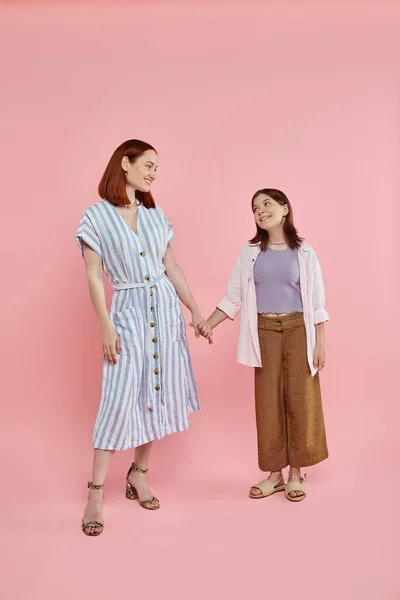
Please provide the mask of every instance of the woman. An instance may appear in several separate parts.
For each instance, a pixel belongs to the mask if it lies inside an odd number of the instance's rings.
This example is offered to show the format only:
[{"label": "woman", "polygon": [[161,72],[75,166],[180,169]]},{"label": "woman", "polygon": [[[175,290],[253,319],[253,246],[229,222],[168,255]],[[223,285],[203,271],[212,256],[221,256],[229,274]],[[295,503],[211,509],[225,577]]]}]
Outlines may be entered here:
[{"label": "woman", "polygon": [[[99,195],[103,200],[87,208],[79,225],[76,236],[84,258],[91,299],[101,327],[104,356],[101,399],[93,435],[94,457],[92,480],[88,483],[89,495],[82,523],[83,533],[95,537],[103,531],[102,490],[110,460],[115,451],[135,448],[135,458],[126,476],[126,498],[139,500],[142,507],[153,511],[160,507],[159,501],[150,491],[146,475],[153,440],[189,428],[189,412],[200,409],[186,336],[185,324],[180,308],[179,297],[192,313],[192,324],[199,338],[198,325],[204,320],[190,291],[183,273],[174,258],[170,245],[173,235],[171,225],[160,207],[156,206],[150,190],[157,173],[158,154],[151,145],[139,140],[129,140],[120,145],[112,156],[99,185]],[[107,312],[102,271],[106,273],[113,287],[111,314]]]},{"label": "woman", "polygon": [[[243,249],[236,263],[224,298],[199,331],[206,337],[210,337],[210,331],[227,318],[233,319],[242,310],[238,355],[238,362],[255,368],[255,396],[259,467],[263,471],[270,471],[270,476],[251,487],[250,498],[260,499],[283,490],[288,500],[298,502],[305,498],[306,490],[300,468],[317,464],[328,457],[318,372],[324,368],[325,360],[324,324],[329,318],[324,306],[324,289],[320,266],[314,251],[298,235],[293,220],[293,213],[289,200],[283,192],[273,189],[263,189],[256,192],[251,200],[257,231],[255,236]],[[282,469],[290,465],[288,484],[284,483]]]}]

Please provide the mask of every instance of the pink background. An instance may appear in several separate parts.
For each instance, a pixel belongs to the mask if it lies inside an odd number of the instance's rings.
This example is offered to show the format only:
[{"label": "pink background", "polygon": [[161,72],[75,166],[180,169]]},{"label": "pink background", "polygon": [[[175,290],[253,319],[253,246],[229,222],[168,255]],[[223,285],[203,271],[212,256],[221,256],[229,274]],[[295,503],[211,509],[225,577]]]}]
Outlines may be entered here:
[{"label": "pink background", "polygon": [[[263,597],[279,594],[281,598],[391,600],[400,598],[400,578],[394,566],[398,528],[398,420],[400,415],[397,380],[399,327],[397,318],[399,270],[394,237],[398,219],[400,139],[399,122],[400,5],[396,2],[252,2],[110,3],[0,3],[1,116],[2,302],[2,455],[8,458],[3,467],[1,496],[4,575],[0,585],[3,600],[64,598],[115,599],[121,596],[183,598]],[[92,459],[91,437],[100,391],[101,356],[100,333],[89,299],[83,264],[73,237],[84,207],[97,201],[96,188],[109,156],[118,144],[131,137],[145,139],[159,150],[160,169],[153,193],[175,226],[173,248],[206,317],[221,298],[238,251],[254,231],[249,199],[258,187],[281,187],[292,201],[299,232],[315,247],[323,267],[331,322],[327,327],[328,360],[322,381],[331,459],[309,471],[308,499],[294,506],[279,495],[256,504],[247,498],[248,487],[261,477],[257,464],[253,400],[253,371],[235,363],[238,323],[224,323],[216,331],[212,348],[188,331],[203,411],[193,416],[191,430],[155,444],[150,479],[163,507],[154,515],[123,499],[124,478],[132,453],[116,455],[105,487],[105,532],[96,541],[80,534],[80,525]]]}]

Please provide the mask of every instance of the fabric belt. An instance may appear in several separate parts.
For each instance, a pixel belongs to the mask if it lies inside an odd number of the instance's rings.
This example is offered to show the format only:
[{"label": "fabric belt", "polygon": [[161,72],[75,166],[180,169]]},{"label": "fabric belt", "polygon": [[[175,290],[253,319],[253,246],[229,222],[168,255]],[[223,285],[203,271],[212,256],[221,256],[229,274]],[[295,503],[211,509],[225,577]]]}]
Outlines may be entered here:
[{"label": "fabric belt", "polygon": [[117,291],[129,289],[143,288],[155,285],[157,283],[164,277],[164,271],[154,278],[144,282],[138,282],[140,283],[135,282],[119,283],[112,283],[113,291]]}]

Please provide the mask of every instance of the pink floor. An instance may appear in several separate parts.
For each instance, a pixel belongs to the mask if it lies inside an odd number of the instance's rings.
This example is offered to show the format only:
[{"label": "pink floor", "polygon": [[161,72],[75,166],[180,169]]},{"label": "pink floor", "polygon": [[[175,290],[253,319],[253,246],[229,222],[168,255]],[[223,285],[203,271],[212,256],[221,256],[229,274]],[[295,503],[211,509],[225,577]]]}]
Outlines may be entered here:
[{"label": "pink floor", "polygon": [[[317,600],[398,600],[400,596],[400,576],[398,566],[398,541],[399,525],[397,508],[399,485],[390,479],[396,472],[396,463],[367,463],[360,454],[349,464],[337,457],[309,470],[308,497],[303,503],[291,504],[280,494],[258,501],[247,498],[248,485],[257,481],[259,473],[238,456],[222,469],[220,457],[212,463],[207,455],[205,463],[183,464],[180,473],[174,472],[174,463],[182,461],[175,451],[162,469],[156,467],[161,445],[157,445],[151,482],[162,503],[162,509],[153,514],[124,499],[124,471],[130,459],[127,452],[116,457],[106,488],[105,529],[99,538],[87,538],[80,532],[80,520],[86,494],[84,480],[80,488],[69,470],[65,487],[56,475],[54,489],[51,480],[42,482],[46,495],[32,483],[32,489],[26,483],[35,479],[22,469],[19,488],[15,490],[15,501],[2,528],[2,558],[1,599],[8,600],[27,598],[38,600],[79,598],[105,600],[122,597],[205,598],[278,597]],[[34,504],[28,511],[25,498],[33,498]],[[194,467],[202,469],[197,476]]]}]

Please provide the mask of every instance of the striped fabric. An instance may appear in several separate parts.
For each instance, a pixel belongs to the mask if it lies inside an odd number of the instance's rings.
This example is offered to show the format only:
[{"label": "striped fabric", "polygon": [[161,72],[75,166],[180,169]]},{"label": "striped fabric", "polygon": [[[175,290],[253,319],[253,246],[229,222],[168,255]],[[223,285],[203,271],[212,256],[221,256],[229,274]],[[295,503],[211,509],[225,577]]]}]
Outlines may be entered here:
[{"label": "striped fabric", "polygon": [[189,425],[189,412],[200,409],[186,335],[186,329],[177,294],[171,281],[166,277],[162,259],[173,236],[172,227],[161,208],[148,209],[138,204],[137,229],[136,233],[130,228],[114,206],[107,201],[100,201],[86,210],[78,227],[76,238],[81,249],[83,240],[101,257],[104,269],[114,288],[110,317],[121,343],[121,351],[116,365],[110,365],[104,358],[101,400],[94,430],[93,446],[100,449],[121,450],[136,447],[169,434],[187,429]]}]

